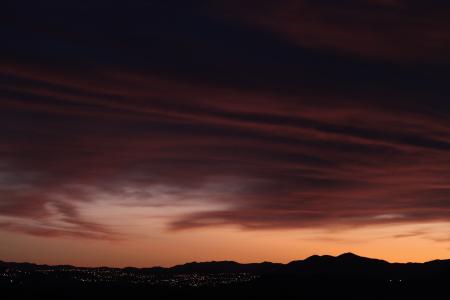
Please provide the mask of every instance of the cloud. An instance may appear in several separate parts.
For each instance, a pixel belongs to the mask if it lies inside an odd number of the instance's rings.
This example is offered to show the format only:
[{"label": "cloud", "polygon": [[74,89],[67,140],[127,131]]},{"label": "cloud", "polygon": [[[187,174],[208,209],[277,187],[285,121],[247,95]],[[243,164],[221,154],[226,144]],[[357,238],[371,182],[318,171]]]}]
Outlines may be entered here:
[{"label": "cloud", "polygon": [[413,61],[423,63],[430,62],[449,62],[447,56],[449,40],[448,29],[449,22],[446,14],[450,8],[446,1],[436,1],[432,3],[410,0],[388,1],[347,1],[338,3],[334,1],[249,1],[238,4],[230,2],[217,6],[217,14],[235,20],[239,20],[252,27],[261,28],[270,31],[299,46],[320,49],[327,51],[331,50],[372,59],[405,63]]},{"label": "cloud", "polygon": [[[285,1],[263,5],[255,11],[250,1],[238,12],[231,3],[212,7],[207,5],[181,12],[173,6],[155,6],[152,14],[172,17],[173,23],[161,18],[142,18],[136,7],[124,8],[123,22],[117,25],[113,15],[122,11],[114,8],[99,19],[97,6],[75,6],[74,11],[49,16],[42,3],[42,15],[20,16],[21,24],[9,18],[5,28],[9,42],[0,69],[0,136],[0,213],[3,229],[37,235],[118,239],[123,232],[84,215],[79,206],[98,202],[105,195],[124,206],[188,206],[195,198],[202,206],[202,210],[169,216],[164,220],[169,229],[178,230],[233,225],[247,230],[365,226],[405,223],[448,222],[450,217],[450,140],[448,66],[447,57],[440,55],[446,38],[442,30],[439,6],[429,7],[426,18],[415,24],[418,3],[401,1],[346,1],[338,7],[328,1],[291,3]],[[374,18],[373,8],[383,16],[379,22]],[[80,16],[87,15],[85,23],[74,22]],[[406,37],[393,44],[387,43],[407,33]],[[217,8],[226,9],[226,15],[218,16]],[[32,24],[42,25],[32,31],[25,29]],[[422,47],[410,36],[415,36],[427,46]]]}]

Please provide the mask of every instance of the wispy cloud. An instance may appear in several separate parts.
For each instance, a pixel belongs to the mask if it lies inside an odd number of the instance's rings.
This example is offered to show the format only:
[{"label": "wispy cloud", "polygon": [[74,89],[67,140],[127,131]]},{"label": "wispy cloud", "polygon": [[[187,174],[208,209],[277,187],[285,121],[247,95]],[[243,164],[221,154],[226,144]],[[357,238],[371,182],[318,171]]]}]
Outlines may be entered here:
[{"label": "wispy cloud", "polygon": [[[156,205],[187,205],[183,200],[197,198],[204,206],[202,210],[172,216],[164,220],[169,229],[177,230],[234,225],[247,230],[297,228],[314,228],[450,221],[450,162],[449,79],[447,19],[443,17],[449,6],[440,0],[435,6],[414,1],[346,1],[338,6],[328,1],[275,1],[262,5],[246,0],[239,10],[230,3],[199,6],[196,10],[154,4],[151,17],[140,18],[137,10],[127,7],[123,21],[119,26],[112,16],[122,10],[114,7],[99,19],[97,6],[93,5],[84,22],[74,29],[72,25],[77,16],[86,14],[86,7],[72,3],[76,10],[48,16],[43,3],[35,8],[43,13],[28,18],[8,19],[5,26],[8,42],[0,66],[0,215],[6,220],[0,224],[3,229],[31,234],[113,239],[119,234],[104,224],[89,219],[78,210],[79,203],[94,203],[103,194],[114,195],[128,206],[155,205],[154,190],[168,186]],[[41,23],[33,32],[24,27]],[[158,15],[173,16],[171,23]],[[151,9],[141,2],[139,7],[144,11]]]}]

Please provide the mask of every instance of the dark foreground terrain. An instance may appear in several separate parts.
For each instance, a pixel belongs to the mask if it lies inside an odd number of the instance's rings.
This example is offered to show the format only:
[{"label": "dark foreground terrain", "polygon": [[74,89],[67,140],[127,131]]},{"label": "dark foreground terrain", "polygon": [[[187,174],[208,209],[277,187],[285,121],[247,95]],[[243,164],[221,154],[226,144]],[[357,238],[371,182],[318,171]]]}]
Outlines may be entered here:
[{"label": "dark foreground terrain", "polygon": [[400,264],[362,257],[349,253],[338,256],[313,256],[306,259],[285,264],[266,263],[244,264],[229,261],[221,262],[193,263],[167,268],[156,267],[152,268],[82,268],[70,266],[52,266],[23,263],[14,263],[0,262],[0,299],[9,299],[259,299],[389,299],[447,299],[450,285],[450,260],[438,260],[420,264],[416,263]]}]

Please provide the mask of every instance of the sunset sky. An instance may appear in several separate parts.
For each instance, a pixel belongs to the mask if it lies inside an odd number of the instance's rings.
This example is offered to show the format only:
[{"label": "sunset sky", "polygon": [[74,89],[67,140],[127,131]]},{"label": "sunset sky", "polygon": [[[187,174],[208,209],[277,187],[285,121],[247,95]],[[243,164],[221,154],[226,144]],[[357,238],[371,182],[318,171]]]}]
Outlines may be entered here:
[{"label": "sunset sky", "polygon": [[190,261],[233,260],[241,262],[286,262],[316,254],[337,254],[350,251],[360,255],[400,262],[450,258],[450,1],[386,0],[210,1],[8,0],[0,15],[0,260],[87,266],[168,266]]}]

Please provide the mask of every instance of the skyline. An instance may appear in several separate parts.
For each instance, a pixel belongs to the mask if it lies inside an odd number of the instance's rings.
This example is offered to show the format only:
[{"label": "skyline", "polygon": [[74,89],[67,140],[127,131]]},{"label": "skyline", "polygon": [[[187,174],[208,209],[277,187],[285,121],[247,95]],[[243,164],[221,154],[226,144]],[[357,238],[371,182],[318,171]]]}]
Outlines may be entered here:
[{"label": "skyline", "polygon": [[0,260],[56,264],[126,266],[173,265],[191,261],[230,260],[241,262],[273,261],[282,263],[316,254],[337,254],[346,252],[398,262],[450,259],[450,31],[450,4],[446,1],[387,0],[345,1],[224,1],[188,3],[181,1],[135,1],[126,4],[107,1],[45,1],[9,1],[1,14],[3,39],[0,57]]},{"label": "skyline", "polygon": [[[14,268],[32,265],[36,267],[71,267],[85,269],[98,269],[102,268],[123,270],[124,269],[134,269],[138,270],[155,269],[154,271],[169,270],[176,270],[177,273],[183,273],[185,274],[190,270],[195,273],[202,273],[209,269],[203,268],[204,267],[212,267],[206,272],[216,273],[232,266],[247,266],[251,267],[257,265],[261,266],[266,265],[270,269],[274,267],[280,267],[307,262],[314,261],[331,259],[338,260],[346,260],[355,261],[359,260],[372,261],[376,261],[387,264],[392,264],[407,265],[411,264],[418,265],[423,265],[437,263],[447,263],[449,259],[442,260],[438,259],[422,262],[394,262],[372,257],[366,257],[350,252],[346,252],[336,255],[327,255],[329,254],[319,255],[315,254],[302,259],[293,260],[285,263],[266,261],[242,263],[231,260],[227,260],[195,261],[191,261],[180,264],[165,266],[156,265],[150,266],[137,267],[129,265],[124,267],[113,267],[104,265],[88,266],[81,266],[66,264],[64,265],[38,264],[30,262],[24,262],[0,261],[5,266],[12,265]],[[234,271],[226,271],[231,273],[236,272],[243,272],[244,268],[240,270],[235,267]]]}]

